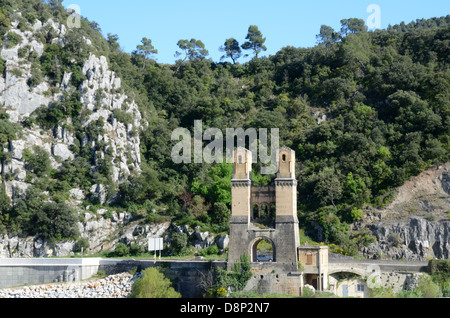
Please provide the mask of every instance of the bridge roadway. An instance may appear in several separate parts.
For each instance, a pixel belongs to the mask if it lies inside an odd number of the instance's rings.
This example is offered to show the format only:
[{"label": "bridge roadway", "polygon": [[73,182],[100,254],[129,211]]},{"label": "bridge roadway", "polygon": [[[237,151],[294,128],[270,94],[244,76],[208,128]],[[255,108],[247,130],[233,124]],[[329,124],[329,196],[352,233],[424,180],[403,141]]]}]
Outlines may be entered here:
[{"label": "bridge roadway", "polygon": [[[165,260],[139,259],[106,259],[96,258],[72,259],[42,258],[40,259],[0,259],[0,288],[4,288],[16,286],[38,284],[60,281],[72,281],[88,279],[94,275],[100,270],[106,270],[104,272],[127,271],[135,267],[145,268],[151,266],[168,265],[172,270],[182,274],[188,278],[184,280],[189,281],[191,277],[198,276],[198,272],[207,272],[212,264],[215,267],[226,267],[226,260],[218,260],[214,261],[197,259],[193,260]],[[343,272],[350,273],[354,273],[364,277],[369,275],[373,272],[385,273],[390,272],[405,272],[409,273],[426,272],[428,263],[424,262],[391,261],[371,260],[357,260],[349,258],[339,258],[329,257],[328,274]]]},{"label": "bridge roadway", "polygon": [[[372,260],[368,259],[360,260],[347,257],[340,258],[330,257],[328,267],[328,273],[331,274],[339,272],[351,272],[360,274],[364,274],[368,271],[378,270],[382,272],[397,272],[420,273],[427,272],[428,262],[420,261],[407,261],[385,260]],[[156,265],[164,263],[170,263],[176,266],[185,266],[190,263],[194,267],[206,263],[212,263],[222,267],[226,266],[226,260],[210,260],[200,259],[170,259],[156,260]],[[154,259],[102,259],[101,262],[105,265],[109,263],[116,265],[123,263],[129,263],[140,264],[145,267],[155,263]],[[258,265],[262,263],[254,263]]]},{"label": "bridge roadway", "polygon": [[377,260],[359,260],[348,258],[329,258],[328,273],[331,274],[341,272],[345,272],[354,273],[365,277],[366,275],[376,271],[383,272],[399,272],[418,273],[427,271],[428,262],[414,261]]}]

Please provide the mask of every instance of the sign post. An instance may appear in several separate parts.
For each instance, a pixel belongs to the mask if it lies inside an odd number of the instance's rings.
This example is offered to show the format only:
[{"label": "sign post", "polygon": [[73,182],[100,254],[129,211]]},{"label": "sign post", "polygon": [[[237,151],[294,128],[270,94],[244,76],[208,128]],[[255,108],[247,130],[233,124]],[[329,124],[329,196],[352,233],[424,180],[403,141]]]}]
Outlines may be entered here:
[{"label": "sign post", "polygon": [[156,264],[156,252],[159,251],[159,260],[161,260],[161,251],[163,248],[163,238],[154,238],[150,237],[152,238],[148,238],[148,250],[150,251],[154,251],[154,261]]}]

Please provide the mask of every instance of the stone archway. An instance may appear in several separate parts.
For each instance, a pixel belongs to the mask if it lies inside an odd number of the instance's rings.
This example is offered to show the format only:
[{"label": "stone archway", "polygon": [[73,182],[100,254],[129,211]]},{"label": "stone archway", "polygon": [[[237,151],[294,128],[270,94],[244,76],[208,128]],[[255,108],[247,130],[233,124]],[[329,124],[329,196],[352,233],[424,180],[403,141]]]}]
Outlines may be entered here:
[{"label": "stone archway", "polygon": [[249,250],[250,248],[251,261],[252,263],[257,262],[276,262],[276,247],[274,243],[270,238],[266,237],[259,237],[254,239],[250,245]]},{"label": "stone archway", "polygon": [[329,290],[335,294],[339,297],[348,298],[346,297],[360,298],[364,298],[368,297],[370,289],[365,277],[361,275],[360,271],[335,271],[329,274],[329,279],[328,283],[329,287]]}]

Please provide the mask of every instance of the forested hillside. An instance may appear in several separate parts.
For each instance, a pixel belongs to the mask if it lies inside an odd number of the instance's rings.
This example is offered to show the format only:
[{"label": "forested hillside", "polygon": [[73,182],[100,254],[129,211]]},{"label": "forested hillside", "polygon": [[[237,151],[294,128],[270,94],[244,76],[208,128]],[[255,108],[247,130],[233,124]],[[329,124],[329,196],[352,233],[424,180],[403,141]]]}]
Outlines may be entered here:
[{"label": "forested hillside", "polygon": [[[173,66],[156,62],[157,50],[146,37],[131,54],[121,51],[119,37],[110,33],[105,39],[97,23],[82,19],[80,28],[68,29],[63,45],[54,41],[50,29],[41,31],[40,38],[45,48],[40,58],[26,51],[21,52],[33,65],[33,76],[29,83],[30,87],[38,85],[44,78],[54,85],[50,90],[57,91],[66,71],[72,73],[70,84],[76,88],[59,102],[37,110],[28,118],[13,124],[4,110],[0,112],[0,140],[5,150],[9,141],[19,137],[22,128],[37,126],[41,129],[53,129],[69,118],[78,140],[71,149],[75,157],[64,162],[59,170],[44,169],[39,154],[29,154],[27,169],[34,174],[33,187],[16,204],[0,191],[0,218],[4,231],[17,231],[30,234],[37,229],[27,223],[33,220],[25,206],[36,204],[36,198],[43,194],[48,200],[63,204],[65,192],[73,188],[90,189],[92,185],[102,183],[114,196],[104,204],[132,212],[135,217],[151,222],[167,220],[201,226],[217,233],[227,231],[230,211],[232,165],[226,164],[174,164],[171,159],[171,132],[180,126],[193,130],[194,120],[203,120],[203,127],[232,128],[280,128],[280,145],[288,146],[296,152],[297,164],[299,219],[303,228],[309,229],[312,223],[322,228],[324,241],[339,245],[350,253],[366,236],[350,232],[349,224],[363,217],[363,209],[368,206],[384,206],[391,199],[392,191],[409,179],[435,164],[448,161],[450,146],[450,71],[449,64],[450,16],[393,25],[386,30],[368,31],[361,19],[343,19],[341,31],[324,25],[318,32],[317,45],[311,48],[285,47],[273,56],[263,57],[265,39],[256,26],[250,26],[248,39],[224,39],[222,62],[208,59],[208,51],[220,48],[208,48],[198,39],[179,39],[179,59]],[[127,180],[117,183],[110,179],[112,161],[106,155],[96,172],[88,167],[95,161],[90,147],[82,142],[83,134],[96,135],[96,126],[83,127],[81,123],[86,114],[82,112],[80,85],[84,79],[81,70],[90,52],[106,58],[110,68],[122,79],[122,90],[137,103],[142,116],[139,132],[142,160],[140,171],[132,170]],[[38,0],[9,1],[0,0],[0,43],[3,48],[16,45],[20,40],[10,30],[12,21],[19,19],[19,28],[50,19],[64,24],[70,15],[57,0],[45,4]],[[271,177],[259,175],[259,166],[254,166],[254,182],[261,184],[272,182]],[[130,113],[116,110],[114,114],[120,122],[131,123]],[[245,53],[253,57],[248,63],[238,63]],[[8,161],[7,152],[2,150],[0,160]],[[48,212],[55,207],[46,205],[41,209]],[[0,72],[4,73],[3,63],[0,59]],[[73,236],[77,233],[69,233],[58,237]]]}]

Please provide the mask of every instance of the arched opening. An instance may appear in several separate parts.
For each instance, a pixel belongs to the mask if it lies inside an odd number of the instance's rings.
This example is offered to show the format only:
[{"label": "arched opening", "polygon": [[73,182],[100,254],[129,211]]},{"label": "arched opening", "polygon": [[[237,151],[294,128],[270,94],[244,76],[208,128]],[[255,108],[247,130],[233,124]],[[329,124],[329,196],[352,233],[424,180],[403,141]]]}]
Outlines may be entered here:
[{"label": "arched opening", "polygon": [[349,272],[336,272],[329,275],[329,289],[338,296],[345,298],[349,297],[356,298],[365,298],[369,295],[370,289],[368,283],[360,274]]},{"label": "arched opening", "polygon": [[254,206],[253,204],[252,216],[252,220],[257,220],[261,217],[259,216],[260,212],[259,207],[256,203]]},{"label": "arched opening", "polygon": [[268,239],[262,238],[261,238],[254,243],[253,248],[252,258],[252,262],[275,262],[275,251],[273,243]]},{"label": "arched opening", "polygon": [[261,209],[260,218],[262,219],[266,219],[268,215],[268,207],[266,203],[262,203],[264,204],[261,204],[261,208],[259,209]]},{"label": "arched opening", "polygon": [[259,227],[264,228],[275,228],[276,211],[275,204],[263,203],[259,203],[261,204],[255,204],[253,205],[251,217],[252,217],[252,222],[259,225]]},{"label": "arched opening", "polygon": [[271,221],[275,221],[276,217],[276,205],[273,203],[272,203],[269,208],[269,217]]}]

